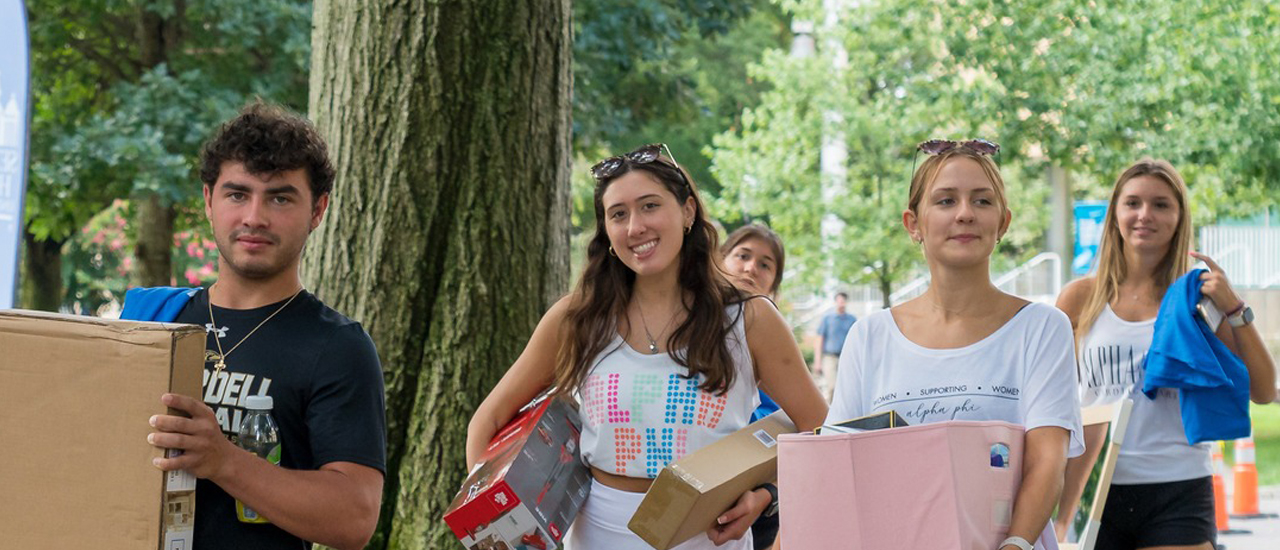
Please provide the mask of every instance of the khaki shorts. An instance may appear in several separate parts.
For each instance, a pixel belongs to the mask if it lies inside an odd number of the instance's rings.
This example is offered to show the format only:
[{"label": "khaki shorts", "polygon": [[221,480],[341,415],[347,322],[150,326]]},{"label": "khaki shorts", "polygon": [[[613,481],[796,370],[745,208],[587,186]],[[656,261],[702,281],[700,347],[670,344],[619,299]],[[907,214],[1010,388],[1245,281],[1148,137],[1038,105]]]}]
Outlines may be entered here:
[{"label": "khaki shorts", "polygon": [[828,403],[831,402],[835,389],[839,355],[822,354],[822,364],[823,393]]}]

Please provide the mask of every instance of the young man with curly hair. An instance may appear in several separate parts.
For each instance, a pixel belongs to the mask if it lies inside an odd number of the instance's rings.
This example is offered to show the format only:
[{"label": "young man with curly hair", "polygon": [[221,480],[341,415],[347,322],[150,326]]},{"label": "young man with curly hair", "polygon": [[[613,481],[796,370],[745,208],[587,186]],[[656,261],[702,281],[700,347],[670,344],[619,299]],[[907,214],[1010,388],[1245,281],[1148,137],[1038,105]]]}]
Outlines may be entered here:
[{"label": "young man with curly hair", "polygon": [[[127,296],[123,318],[205,325],[207,334],[202,400],[168,393],[160,398],[165,405],[189,413],[190,418],[166,415],[152,416],[149,442],[157,447],[182,450],[181,456],[155,459],[155,466],[165,471],[185,470],[198,477],[194,547],[202,549],[304,549],[316,543],[342,549],[361,549],[372,536],[379,513],[385,470],[385,406],[380,364],[372,341],[359,324],[333,310],[303,288],[298,270],[307,236],[319,225],[327,208],[334,175],[324,143],[309,121],[276,107],[257,102],[223,125],[203,149],[200,168],[205,208],[219,252],[217,281],[207,289],[133,289]],[[249,396],[270,396],[281,438],[279,466],[239,448],[234,440]],[[270,523],[249,523],[237,515],[237,500]]]}]

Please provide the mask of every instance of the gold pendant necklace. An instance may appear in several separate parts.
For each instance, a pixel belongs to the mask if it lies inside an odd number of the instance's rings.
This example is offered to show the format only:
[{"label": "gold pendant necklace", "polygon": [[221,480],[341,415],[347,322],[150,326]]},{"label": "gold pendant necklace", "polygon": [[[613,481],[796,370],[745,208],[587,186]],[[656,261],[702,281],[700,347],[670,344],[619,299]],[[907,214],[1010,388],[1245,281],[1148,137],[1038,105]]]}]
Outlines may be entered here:
[{"label": "gold pendant necklace", "polygon": [[[222,372],[226,367],[225,359],[258,330],[275,316],[285,309],[305,288],[301,286],[284,304],[255,327],[233,347],[224,353],[221,345],[220,338],[215,331],[215,343],[218,349],[217,361],[214,366],[215,372]],[[214,318],[212,308],[212,290],[216,283],[208,289],[208,309],[210,321],[210,325],[216,332],[217,328],[217,324]]]}]

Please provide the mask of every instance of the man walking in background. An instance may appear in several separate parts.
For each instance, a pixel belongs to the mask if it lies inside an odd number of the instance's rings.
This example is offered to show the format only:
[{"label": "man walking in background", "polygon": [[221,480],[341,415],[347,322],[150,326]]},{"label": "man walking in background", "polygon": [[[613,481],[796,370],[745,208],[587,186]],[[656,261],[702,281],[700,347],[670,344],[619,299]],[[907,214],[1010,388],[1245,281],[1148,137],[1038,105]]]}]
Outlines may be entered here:
[{"label": "man walking in background", "polygon": [[816,372],[821,375],[823,380],[822,389],[827,400],[831,400],[836,381],[836,376],[839,356],[844,345],[847,334],[856,321],[856,316],[846,312],[847,294],[839,291],[835,296],[835,310],[824,316],[817,331],[819,342],[816,352],[819,357],[816,363]]}]

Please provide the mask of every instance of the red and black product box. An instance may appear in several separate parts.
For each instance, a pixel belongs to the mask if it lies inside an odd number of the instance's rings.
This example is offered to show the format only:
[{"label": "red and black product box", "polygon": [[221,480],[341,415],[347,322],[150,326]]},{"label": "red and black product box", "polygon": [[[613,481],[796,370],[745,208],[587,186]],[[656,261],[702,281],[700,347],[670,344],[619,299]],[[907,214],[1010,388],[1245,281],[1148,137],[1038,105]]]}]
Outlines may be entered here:
[{"label": "red and black product box", "polygon": [[589,470],[580,460],[579,441],[581,426],[577,411],[571,403],[563,399],[553,399],[543,394],[527,405],[495,436],[446,512],[443,518],[465,547],[471,550],[553,550],[561,548],[563,536],[589,494],[591,477]]}]

